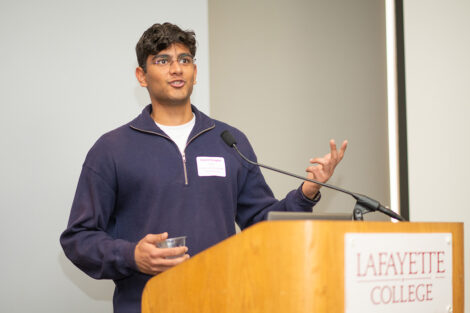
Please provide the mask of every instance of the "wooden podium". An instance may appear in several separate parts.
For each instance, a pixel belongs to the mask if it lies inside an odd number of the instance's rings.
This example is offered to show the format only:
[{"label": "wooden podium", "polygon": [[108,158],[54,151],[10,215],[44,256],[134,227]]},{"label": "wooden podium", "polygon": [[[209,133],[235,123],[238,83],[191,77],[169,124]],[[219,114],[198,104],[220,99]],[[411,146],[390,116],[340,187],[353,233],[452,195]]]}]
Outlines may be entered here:
[{"label": "wooden podium", "polygon": [[198,312],[213,313],[228,312],[277,312],[281,313],[292,312],[345,312],[345,293],[344,238],[346,233],[452,233],[452,300],[454,313],[463,313],[464,307],[463,230],[463,223],[415,223],[319,221],[272,221],[257,224],[236,235],[229,238],[191,258],[187,261],[149,280],[143,292],[142,301],[142,313],[164,312],[169,313]]}]

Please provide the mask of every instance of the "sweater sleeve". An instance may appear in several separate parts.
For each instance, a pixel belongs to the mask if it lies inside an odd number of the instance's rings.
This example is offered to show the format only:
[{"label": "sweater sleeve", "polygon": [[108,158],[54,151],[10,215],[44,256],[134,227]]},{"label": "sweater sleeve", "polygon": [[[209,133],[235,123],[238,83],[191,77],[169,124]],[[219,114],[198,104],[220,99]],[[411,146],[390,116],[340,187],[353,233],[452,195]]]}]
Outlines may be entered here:
[{"label": "sweater sleeve", "polygon": [[121,279],[133,274],[137,269],[134,258],[135,243],[120,239],[116,239],[110,231],[113,221],[113,214],[116,197],[117,184],[113,179],[114,172],[112,162],[109,157],[104,156],[92,148],[87,157],[80,176],[67,227],[60,237],[60,242],[67,257],[78,267],[90,276],[97,279]]},{"label": "sweater sleeve", "polygon": [[[313,200],[308,199],[302,192],[302,185],[296,189],[289,192],[283,200],[276,200],[270,188],[267,184],[261,171],[258,166],[251,165],[244,163],[246,174],[243,184],[239,187],[237,213],[237,223],[243,229],[255,223],[266,219],[269,211],[291,211],[306,212],[311,211],[313,206],[320,200],[320,195]],[[240,149],[250,160],[257,161],[256,156],[251,146],[244,135],[239,140]]]}]

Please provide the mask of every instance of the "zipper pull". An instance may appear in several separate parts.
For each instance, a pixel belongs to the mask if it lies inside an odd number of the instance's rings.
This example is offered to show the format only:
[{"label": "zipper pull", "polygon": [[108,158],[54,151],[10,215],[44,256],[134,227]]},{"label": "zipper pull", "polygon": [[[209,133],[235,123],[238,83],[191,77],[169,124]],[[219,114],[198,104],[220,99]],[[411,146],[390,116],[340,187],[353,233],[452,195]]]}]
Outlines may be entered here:
[{"label": "zipper pull", "polygon": [[186,164],[186,159],[184,151],[182,154],[183,165],[184,175],[185,184],[187,187],[188,183],[188,178]]}]

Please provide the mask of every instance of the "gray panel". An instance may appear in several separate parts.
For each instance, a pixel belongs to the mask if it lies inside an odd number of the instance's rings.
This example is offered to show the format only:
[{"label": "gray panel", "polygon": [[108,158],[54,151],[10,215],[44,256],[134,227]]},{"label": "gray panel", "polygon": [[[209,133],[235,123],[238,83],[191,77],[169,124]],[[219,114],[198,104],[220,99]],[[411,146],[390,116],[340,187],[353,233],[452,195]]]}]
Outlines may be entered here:
[{"label": "gray panel", "polygon": [[[385,205],[389,204],[389,178],[387,121],[385,26],[385,11],[384,2],[371,0],[365,1],[268,1],[223,1],[209,1],[211,93],[211,116],[237,126],[249,136],[260,162],[301,174],[305,172],[309,159],[329,152],[328,139],[335,138],[339,143],[348,138],[349,146],[346,155],[330,182],[377,199]],[[323,189],[323,198],[316,210],[332,212],[348,212],[353,209],[354,201],[347,196]],[[297,181],[279,174],[265,172],[266,177],[276,196],[281,199],[289,191],[299,185]],[[378,215],[366,218],[383,219]]]}]

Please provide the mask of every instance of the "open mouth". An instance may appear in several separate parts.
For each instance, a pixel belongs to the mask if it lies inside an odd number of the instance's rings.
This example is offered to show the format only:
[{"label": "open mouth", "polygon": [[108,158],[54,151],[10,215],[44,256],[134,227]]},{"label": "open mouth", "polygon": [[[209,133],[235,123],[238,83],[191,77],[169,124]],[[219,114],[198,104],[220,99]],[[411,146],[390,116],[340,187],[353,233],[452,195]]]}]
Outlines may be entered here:
[{"label": "open mouth", "polygon": [[183,87],[185,83],[183,80],[174,80],[176,81],[171,81],[170,84],[172,87],[179,88]]}]

